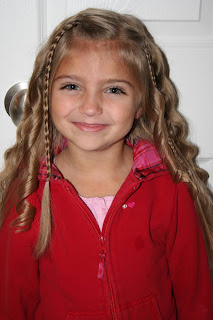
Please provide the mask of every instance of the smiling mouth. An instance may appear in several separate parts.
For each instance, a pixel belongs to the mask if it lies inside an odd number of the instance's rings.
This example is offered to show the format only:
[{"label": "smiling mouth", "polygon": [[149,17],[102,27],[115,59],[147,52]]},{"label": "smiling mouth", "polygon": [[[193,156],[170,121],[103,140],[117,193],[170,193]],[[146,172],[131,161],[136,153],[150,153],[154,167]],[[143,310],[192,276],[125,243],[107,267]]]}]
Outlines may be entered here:
[{"label": "smiling mouth", "polygon": [[109,126],[105,124],[92,124],[77,122],[73,122],[73,123],[76,127],[82,131],[89,132],[96,132],[104,130],[104,129]]}]

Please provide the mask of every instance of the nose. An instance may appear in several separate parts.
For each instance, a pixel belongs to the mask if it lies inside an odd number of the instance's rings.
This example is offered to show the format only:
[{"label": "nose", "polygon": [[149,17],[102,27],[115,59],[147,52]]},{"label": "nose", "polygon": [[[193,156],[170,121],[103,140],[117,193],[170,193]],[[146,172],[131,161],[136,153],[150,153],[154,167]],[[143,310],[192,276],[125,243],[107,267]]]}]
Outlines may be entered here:
[{"label": "nose", "polygon": [[89,93],[85,94],[80,106],[80,112],[90,117],[91,117],[103,114],[102,113],[102,107],[101,100],[98,95],[99,94],[92,93]]}]

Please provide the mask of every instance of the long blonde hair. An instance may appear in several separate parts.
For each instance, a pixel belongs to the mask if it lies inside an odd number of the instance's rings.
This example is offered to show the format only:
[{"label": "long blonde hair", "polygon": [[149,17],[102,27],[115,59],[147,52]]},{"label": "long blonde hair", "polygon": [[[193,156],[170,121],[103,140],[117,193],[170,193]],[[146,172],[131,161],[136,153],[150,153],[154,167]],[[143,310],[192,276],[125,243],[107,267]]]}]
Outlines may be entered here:
[{"label": "long blonde hair", "polygon": [[169,76],[169,66],[165,55],[155,42],[144,24],[138,19],[131,15],[117,13],[112,11],[95,9],[87,9],[65,20],[54,30],[49,39],[40,51],[36,59],[32,76],[30,80],[28,94],[23,118],[17,130],[17,139],[16,144],[5,152],[5,169],[0,173],[1,193],[0,217],[2,225],[15,202],[18,216],[11,224],[20,230],[29,229],[36,213],[34,207],[27,202],[26,198],[38,188],[38,181],[37,176],[41,160],[45,155],[47,168],[47,177],[43,192],[39,238],[35,252],[38,257],[44,252],[48,245],[51,234],[50,190],[49,185],[51,174],[51,167],[52,157],[56,148],[60,146],[62,138],[55,128],[51,120],[49,108],[49,98],[51,94],[51,85],[56,71],[61,61],[75,46],[77,40],[89,40],[97,42],[109,40],[116,45],[118,53],[136,78],[142,91],[142,97],[143,115],[134,123],[129,135],[130,139],[145,139],[154,143],[158,151],[166,160],[167,167],[175,182],[184,181],[186,182],[194,200],[203,231],[209,258],[211,260],[213,250],[212,195],[207,185],[208,173],[199,167],[195,161],[199,151],[197,147],[187,140],[188,132],[188,126],[186,120],[178,111],[178,97],[176,89]]}]

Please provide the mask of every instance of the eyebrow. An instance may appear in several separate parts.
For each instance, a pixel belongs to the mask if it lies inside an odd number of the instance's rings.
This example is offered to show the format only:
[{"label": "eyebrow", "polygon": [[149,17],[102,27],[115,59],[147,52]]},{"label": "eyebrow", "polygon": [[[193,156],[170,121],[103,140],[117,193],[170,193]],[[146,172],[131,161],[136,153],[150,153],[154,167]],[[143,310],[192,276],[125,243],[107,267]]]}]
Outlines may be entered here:
[{"label": "eyebrow", "polygon": [[105,81],[104,82],[108,84],[109,83],[117,82],[119,83],[122,82],[120,83],[125,83],[131,87],[134,87],[132,83],[124,79],[108,79]]},{"label": "eyebrow", "polygon": [[[119,83],[125,83],[131,87],[134,87],[132,83],[124,79],[109,78],[111,79],[107,79],[103,81],[104,83],[108,84],[116,82]],[[64,74],[59,76],[54,79],[54,82],[61,79],[69,79],[75,81],[80,81],[81,79],[80,77],[73,75],[68,75]]]},{"label": "eyebrow", "polygon": [[71,80],[80,80],[80,77],[72,75],[68,75],[64,74],[65,75],[61,75],[55,78],[53,81],[57,81],[58,80],[67,78]]}]

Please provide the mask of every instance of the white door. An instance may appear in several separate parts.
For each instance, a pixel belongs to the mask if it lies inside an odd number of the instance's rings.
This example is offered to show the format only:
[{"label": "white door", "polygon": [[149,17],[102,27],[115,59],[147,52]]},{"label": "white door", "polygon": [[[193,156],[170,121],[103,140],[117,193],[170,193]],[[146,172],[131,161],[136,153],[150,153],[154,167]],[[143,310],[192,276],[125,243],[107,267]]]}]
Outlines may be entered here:
[{"label": "white door", "polygon": [[213,0],[130,0],[105,1],[95,0],[80,1],[76,0],[0,0],[0,25],[2,33],[2,42],[0,56],[0,166],[3,162],[3,153],[15,140],[15,134],[16,128],[4,108],[4,98],[7,91],[12,85],[19,82],[28,81],[32,68],[37,49],[42,40],[47,36],[60,20],[67,16],[87,7],[97,7],[117,10],[123,12],[132,13],[143,19],[158,42],[166,52],[170,63],[172,78],[177,85],[180,92],[180,109],[189,120],[191,129],[191,139],[200,146],[201,150],[199,161],[204,168],[209,171],[211,184],[213,186],[213,134],[213,103],[211,97],[213,89],[213,83],[212,79],[213,69],[213,21],[212,17],[213,5]]},{"label": "white door", "polygon": [[24,81],[28,81],[32,68],[37,48],[41,40],[41,23],[39,6],[40,2],[35,0],[23,1],[25,0],[0,0],[0,26],[2,34],[1,39],[0,62],[0,164],[2,167],[3,159],[3,154],[6,149],[13,144],[15,140],[16,130],[15,126],[6,112],[4,106],[4,100],[7,90],[16,83]]}]

